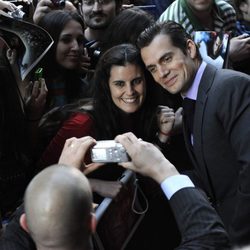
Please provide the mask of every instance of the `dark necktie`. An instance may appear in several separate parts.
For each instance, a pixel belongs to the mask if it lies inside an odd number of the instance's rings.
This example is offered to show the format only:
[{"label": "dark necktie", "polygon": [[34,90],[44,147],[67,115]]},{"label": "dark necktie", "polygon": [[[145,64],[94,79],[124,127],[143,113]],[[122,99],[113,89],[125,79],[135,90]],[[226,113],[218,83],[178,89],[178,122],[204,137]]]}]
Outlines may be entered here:
[{"label": "dark necktie", "polygon": [[192,134],[193,134],[193,125],[194,121],[195,105],[196,101],[189,98],[184,98],[183,103],[184,120],[189,133]]}]

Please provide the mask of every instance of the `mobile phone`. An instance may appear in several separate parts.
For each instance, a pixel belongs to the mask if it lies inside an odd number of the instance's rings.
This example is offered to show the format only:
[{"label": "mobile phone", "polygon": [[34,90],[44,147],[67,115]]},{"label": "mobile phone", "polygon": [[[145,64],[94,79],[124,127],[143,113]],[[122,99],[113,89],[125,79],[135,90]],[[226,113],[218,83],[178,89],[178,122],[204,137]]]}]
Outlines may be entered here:
[{"label": "mobile phone", "polygon": [[36,69],[34,76],[35,74],[34,79],[36,81],[37,81],[41,78],[43,77],[43,68],[39,67],[40,68]]},{"label": "mobile phone", "polygon": [[97,143],[91,150],[91,156],[92,162],[109,163],[129,162],[130,158],[127,153],[125,149],[121,144],[116,142],[113,140],[104,140],[100,141],[97,141]]}]

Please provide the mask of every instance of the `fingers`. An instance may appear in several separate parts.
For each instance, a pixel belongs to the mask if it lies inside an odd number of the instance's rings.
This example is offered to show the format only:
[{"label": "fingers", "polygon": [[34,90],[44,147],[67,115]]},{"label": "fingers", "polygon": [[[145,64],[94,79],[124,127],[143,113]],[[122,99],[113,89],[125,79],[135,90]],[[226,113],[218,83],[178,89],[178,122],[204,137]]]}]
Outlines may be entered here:
[{"label": "fingers", "polygon": [[133,133],[129,132],[130,133],[121,134],[123,135],[119,135],[114,139],[117,141],[121,143],[125,148],[129,147],[132,143],[138,142],[138,139]]},{"label": "fingers", "polygon": [[95,144],[96,144],[96,140],[89,136],[85,136],[87,137],[77,138],[74,137],[66,140],[62,153],[59,160],[59,163],[71,166],[73,166],[81,170],[83,166],[86,153],[89,149],[89,148]]},{"label": "fingers", "polygon": [[[159,130],[164,134],[166,133],[166,134],[170,132],[172,130],[175,119],[175,114],[173,109],[166,106],[158,106],[159,112],[158,110],[157,117]],[[161,138],[162,140],[164,139],[165,141],[165,138]]]},{"label": "fingers", "polygon": [[6,56],[12,66],[14,63],[16,63],[17,56],[17,52],[16,49],[8,49],[6,52]]},{"label": "fingers", "polygon": [[11,10],[11,12],[16,10],[17,8],[17,6],[16,5],[12,3],[8,3],[7,8],[10,12]]},{"label": "fingers", "polygon": [[51,0],[40,0],[37,5],[35,11],[33,15],[33,20],[35,24],[39,23],[39,22],[44,15],[48,13],[52,10],[54,6]]},{"label": "fingers", "polygon": [[81,58],[80,67],[82,71],[83,69],[83,72],[88,72],[89,69],[91,65],[91,58],[88,56],[86,48],[84,48],[84,53]]},{"label": "fingers", "polygon": [[31,95],[30,98],[34,101],[32,102],[39,103],[44,103],[46,102],[46,98],[48,90],[46,85],[45,80],[44,78],[40,78],[38,81],[34,81],[34,84],[31,80],[28,87],[30,89],[29,94],[31,91]]},{"label": "fingers", "polygon": [[183,109],[181,106],[180,109],[179,107],[175,113],[176,116],[178,116],[182,115]]},{"label": "fingers", "polygon": [[31,94],[34,99],[38,96],[39,92],[39,85],[40,85],[39,81],[34,81],[33,85],[32,92]]},{"label": "fingers", "polygon": [[[80,138],[76,138],[74,137],[66,140],[65,146],[71,148],[73,150],[78,151],[76,150],[87,151],[90,147],[91,146],[93,145],[97,142],[93,138],[89,136],[87,136]],[[84,153],[86,153],[85,151]]]},{"label": "fingers", "polygon": [[133,133],[129,132],[130,133],[121,134],[123,135],[118,135],[115,139],[115,140],[123,145],[127,152],[130,157],[132,157],[136,150],[135,150],[138,145],[138,143],[142,142],[142,139],[138,139]]},{"label": "fingers", "polygon": [[166,106],[163,106],[159,105],[158,108],[158,112],[157,112],[159,123],[165,123],[169,121],[173,121],[175,116],[174,110],[173,109]]},{"label": "fingers", "polygon": [[65,8],[64,9],[68,11],[75,12],[77,12],[77,9],[71,1],[65,1]]},{"label": "fingers", "polygon": [[46,102],[46,98],[48,91],[45,81],[45,79],[44,78],[40,78],[38,84],[38,88],[37,90],[38,92],[36,96],[37,96],[37,102]]}]

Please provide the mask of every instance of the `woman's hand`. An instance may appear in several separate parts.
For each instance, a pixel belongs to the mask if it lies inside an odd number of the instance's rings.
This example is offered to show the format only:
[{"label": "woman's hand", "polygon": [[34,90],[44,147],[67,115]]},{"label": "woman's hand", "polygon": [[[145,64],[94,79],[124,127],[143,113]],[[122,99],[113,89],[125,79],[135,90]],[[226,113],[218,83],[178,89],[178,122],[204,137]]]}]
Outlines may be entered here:
[{"label": "woman's hand", "polygon": [[157,119],[159,131],[158,136],[160,141],[164,143],[167,142],[168,139],[173,128],[175,120],[175,114],[173,109],[166,106],[158,105]]},{"label": "woman's hand", "polygon": [[91,66],[91,59],[88,55],[87,49],[85,48],[84,47],[84,52],[81,56],[80,65],[80,72],[85,73],[89,72],[89,70]]},{"label": "woman's hand", "polygon": [[181,106],[180,109],[179,107],[175,113],[175,119],[172,131],[173,134],[177,134],[182,132],[182,121],[183,117],[182,112],[183,114],[183,109]]},{"label": "woman's hand", "polygon": [[46,99],[48,91],[44,78],[41,78],[37,81],[33,81],[35,82],[30,81],[27,92],[28,93],[25,99],[26,109],[28,117],[28,120],[35,121],[39,121],[43,114],[46,102]]},{"label": "woman's hand", "polygon": [[12,12],[16,10],[17,8],[18,7],[14,4],[8,1],[2,0],[0,0],[0,10],[6,9]]}]

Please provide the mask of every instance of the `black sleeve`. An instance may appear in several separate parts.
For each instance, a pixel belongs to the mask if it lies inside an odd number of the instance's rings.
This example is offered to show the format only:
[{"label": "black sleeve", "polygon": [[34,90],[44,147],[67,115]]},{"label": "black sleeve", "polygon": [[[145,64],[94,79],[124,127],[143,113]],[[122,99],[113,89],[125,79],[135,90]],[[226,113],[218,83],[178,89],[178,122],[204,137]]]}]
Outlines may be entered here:
[{"label": "black sleeve", "polygon": [[22,205],[15,211],[14,216],[8,225],[7,225],[5,230],[0,240],[0,249],[3,250],[36,250],[35,244],[27,232],[22,229],[19,223],[19,220],[21,216],[24,212],[24,206]]},{"label": "black sleeve", "polygon": [[198,189],[194,188],[185,188],[180,190],[171,197],[170,202],[169,200],[172,209],[182,237],[181,245],[176,249],[183,250],[214,249],[230,249],[228,236],[225,230],[222,222],[213,207],[209,203],[206,198],[202,195]]}]

